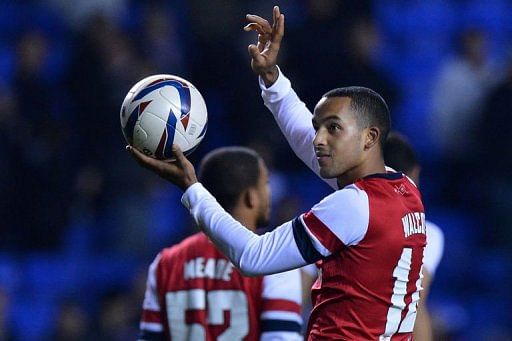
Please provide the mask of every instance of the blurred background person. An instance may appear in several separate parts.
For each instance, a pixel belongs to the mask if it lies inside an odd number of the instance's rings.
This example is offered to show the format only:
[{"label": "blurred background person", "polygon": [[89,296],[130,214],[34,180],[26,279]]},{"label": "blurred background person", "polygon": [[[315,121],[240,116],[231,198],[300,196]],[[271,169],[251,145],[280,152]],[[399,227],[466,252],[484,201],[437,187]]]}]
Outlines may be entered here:
[{"label": "blurred background person", "polygon": [[75,302],[63,302],[59,310],[58,321],[51,339],[57,341],[75,340],[80,341],[90,340],[92,336],[91,327],[89,323],[87,314],[81,306]]},{"label": "blurred background person", "polygon": [[[420,293],[420,299],[414,330],[414,340],[427,341],[439,339],[439,334],[434,337],[432,329],[430,314],[427,307],[427,301],[429,290],[437,268],[442,258],[444,247],[444,235],[441,229],[435,224],[428,219],[428,207],[426,210],[426,227],[427,245],[424,251],[422,274],[423,274],[422,285],[423,290]],[[384,157],[386,165],[405,174],[418,186],[420,185],[420,179],[421,169],[414,151],[412,147],[404,137],[395,132],[389,134],[384,147]]]},{"label": "blurred background person", "polygon": [[[266,276],[252,277],[243,276],[203,233],[197,233],[178,244],[160,251],[149,269],[140,328],[140,340],[159,340],[184,339],[188,340],[225,338],[255,340],[301,340],[301,292],[300,272],[296,270]],[[254,150],[241,147],[225,147],[214,150],[206,155],[199,168],[199,179],[216,197],[222,207],[250,230],[267,225],[270,217],[270,195],[268,183],[268,171],[263,160]],[[199,311],[192,315],[191,310]]]},{"label": "blurred background person", "polygon": [[432,97],[432,122],[431,127],[435,145],[439,150],[442,170],[446,172],[445,181],[441,186],[444,188],[457,186],[460,190],[449,192],[446,199],[450,201],[459,200],[464,200],[466,180],[464,176],[478,157],[473,151],[478,148],[479,137],[477,133],[478,119],[482,112],[486,97],[492,87],[502,77],[494,60],[490,56],[488,38],[483,30],[475,28],[469,28],[460,33],[456,42],[457,52],[454,56],[443,61],[439,73],[434,81],[434,85]]},{"label": "blurred background person", "polygon": [[432,98],[432,115],[434,132],[440,149],[445,157],[455,156],[461,158],[467,157],[466,153],[475,147],[475,131],[477,120],[488,92],[501,76],[491,58],[488,49],[489,42],[484,31],[475,28],[465,30],[460,34],[454,45],[458,47],[457,52],[454,56],[443,61],[435,83]]},{"label": "blurred background person", "polygon": [[[509,214],[512,208],[512,181],[509,176],[512,172],[512,147],[508,141],[508,135],[506,123],[512,109],[512,57],[506,69],[502,70],[503,80],[490,90],[484,101],[477,125],[476,138],[478,142],[475,148],[476,154],[475,167],[481,171],[481,175],[488,179],[486,184],[478,184],[479,194],[475,199],[475,204],[484,208],[486,215],[486,224],[491,229],[485,237],[486,241],[485,245],[499,246],[504,249],[510,249],[512,245],[512,219]],[[493,166],[498,162],[500,166]]]}]

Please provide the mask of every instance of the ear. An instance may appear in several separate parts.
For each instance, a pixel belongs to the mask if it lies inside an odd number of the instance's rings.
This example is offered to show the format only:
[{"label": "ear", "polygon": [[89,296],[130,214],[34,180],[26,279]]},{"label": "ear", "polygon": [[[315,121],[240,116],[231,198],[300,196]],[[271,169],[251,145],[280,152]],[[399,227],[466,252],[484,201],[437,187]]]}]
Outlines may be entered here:
[{"label": "ear", "polygon": [[375,126],[373,126],[366,129],[364,149],[367,150],[371,149],[374,145],[378,144],[380,137],[381,133],[379,128]]},{"label": "ear", "polygon": [[259,203],[259,199],[258,194],[255,187],[249,187],[248,189],[244,191],[243,196],[244,202],[247,207],[252,209],[253,208],[257,207]]}]

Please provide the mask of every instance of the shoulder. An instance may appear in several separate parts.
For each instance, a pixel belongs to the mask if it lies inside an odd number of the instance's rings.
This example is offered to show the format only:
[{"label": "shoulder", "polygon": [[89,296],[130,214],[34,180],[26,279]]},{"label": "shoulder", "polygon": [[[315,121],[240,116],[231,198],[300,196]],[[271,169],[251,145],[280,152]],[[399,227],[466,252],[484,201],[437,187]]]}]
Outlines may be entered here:
[{"label": "shoulder", "polygon": [[332,193],[322,200],[311,209],[311,213],[328,227],[339,224],[340,219],[347,223],[355,223],[358,225],[365,225],[368,223],[369,215],[369,201],[367,192],[356,185],[352,184]]},{"label": "shoulder", "polygon": [[364,210],[368,208],[368,195],[364,189],[354,183],[345,187],[330,194],[323,199],[317,204],[312,208],[317,212],[322,212],[326,210],[330,210],[335,208],[337,211],[342,210],[346,211],[355,209],[359,210],[363,209]]},{"label": "shoulder", "polygon": [[[369,218],[369,202],[367,192],[353,183],[329,195],[317,204],[308,212],[302,216],[302,221],[307,228],[319,242],[332,252],[340,246],[337,240],[341,241],[345,245],[356,245],[364,236],[368,228]],[[331,233],[337,237],[331,239]]]},{"label": "shoulder", "polygon": [[186,238],[179,243],[169,247],[163,249],[160,253],[161,262],[168,262],[176,258],[182,257],[187,254],[191,252],[200,252],[209,249],[209,243],[208,239],[203,233],[198,233],[193,235]]},{"label": "shoulder", "polygon": [[415,183],[407,176],[400,172],[390,172],[371,175],[357,181],[356,185],[364,190],[372,203],[378,203],[379,208],[397,208],[394,206],[389,204],[389,200],[396,200],[404,202],[411,210],[424,212],[424,210],[421,198],[421,194]]}]

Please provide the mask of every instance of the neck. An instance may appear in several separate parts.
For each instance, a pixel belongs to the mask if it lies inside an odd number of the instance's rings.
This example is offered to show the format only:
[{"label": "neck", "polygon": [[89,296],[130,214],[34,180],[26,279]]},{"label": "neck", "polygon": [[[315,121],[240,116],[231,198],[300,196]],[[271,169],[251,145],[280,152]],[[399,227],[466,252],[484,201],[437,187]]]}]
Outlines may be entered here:
[{"label": "neck", "polygon": [[242,207],[236,207],[230,212],[234,219],[241,223],[243,225],[248,229],[254,232],[256,229],[256,218],[255,220],[254,215],[248,208]]},{"label": "neck", "polygon": [[358,179],[363,178],[369,175],[379,173],[386,173],[385,165],[384,161],[382,157],[376,157],[360,164],[349,170],[338,177],[337,178],[338,187],[341,188],[353,183]]}]

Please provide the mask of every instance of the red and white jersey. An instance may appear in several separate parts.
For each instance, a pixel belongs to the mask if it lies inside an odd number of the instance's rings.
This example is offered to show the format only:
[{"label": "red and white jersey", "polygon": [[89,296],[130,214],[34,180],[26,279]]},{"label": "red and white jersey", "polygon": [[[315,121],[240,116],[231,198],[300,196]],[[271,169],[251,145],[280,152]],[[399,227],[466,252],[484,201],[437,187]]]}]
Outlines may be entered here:
[{"label": "red and white jersey", "polygon": [[353,339],[376,340],[381,339],[406,340],[411,339],[421,287],[421,269],[424,248],[426,244],[424,213],[418,189],[399,172],[369,176],[330,195],[296,220],[295,229],[302,232],[297,232],[299,248],[305,259],[312,261],[322,257],[319,277],[312,290],[313,309],[311,313],[308,329],[310,339]]},{"label": "red and white jersey", "polygon": [[[189,210],[198,225],[234,264],[246,274],[269,274],[296,268],[321,260],[320,273],[313,292],[313,309],[308,326],[308,339],[315,340],[411,340],[421,288],[421,270],[426,238],[425,214],[419,191],[411,180],[401,173],[389,171],[384,173],[369,175],[327,196],[307,212],[267,233],[259,236],[251,232],[225,212],[212,195],[199,183],[193,184],[183,193],[182,202]],[[262,83],[262,94],[266,104],[272,111],[282,131],[296,153],[318,175],[319,167],[313,147],[314,131],[311,120],[312,116],[291,88],[290,82],[280,73],[277,81],[267,90]],[[337,190],[336,179],[327,179],[327,183]]]},{"label": "red and white jersey", "polygon": [[140,327],[142,340],[164,339],[169,340],[264,340],[268,339],[291,340],[299,340],[302,321],[300,313],[301,295],[300,273],[296,270],[263,277],[245,277],[220,253],[204,234],[196,234],[186,239],[177,245],[163,250],[150,265]]},{"label": "red and white jersey", "polygon": [[[425,215],[419,192],[413,182],[399,173],[389,172],[367,177],[330,195],[297,220],[294,228],[305,233],[294,233],[295,237],[302,235],[304,242],[298,244],[302,254],[309,263],[317,259],[316,250],[325,258],[321,261],[320,276],[312,291],[314,307],[309,322],[310,339],[363,339],[367,340],[390,339],[407,339],[411,338],[421,286],[421,266],[426,241],[425,232]],[[266,88],[260,78],[260,86],[265,104],[273,114],[282,132],[299,158],[319,176],[319,167],[313,147],[314,131],[311,121],[312,114],[291,87],[291,82],[279,71],[279,77],[271,87]],[[324,179],[332,188],[337,189],[336,179]]]},{"label": "red and white jersey", "polygon": [[299,267],[321,260],[320,274],[313,291],[313,307],[308,326],[308,336],[310,340],[342,339],[347,340],[411,340],[421,288],[421,268],[426,239],[425,217],[419,191],[411,181],[401,173],[392,172],[370,175],[329,195],[307,212],[269,232],[259,236],[248,230],[230,216],[199,182],[191,186],[184,193],[182,201],[189,209],[197,223],[242,272],[254,274],[268,274]]}]

